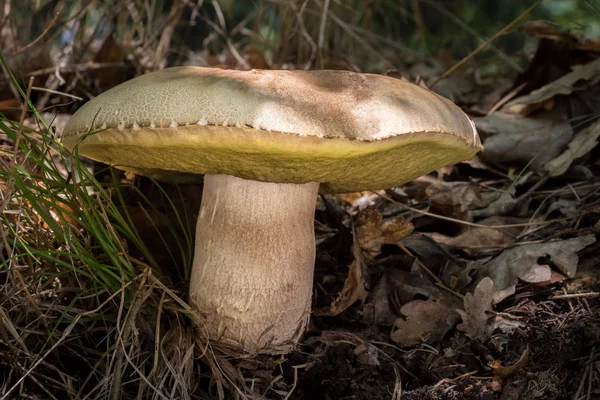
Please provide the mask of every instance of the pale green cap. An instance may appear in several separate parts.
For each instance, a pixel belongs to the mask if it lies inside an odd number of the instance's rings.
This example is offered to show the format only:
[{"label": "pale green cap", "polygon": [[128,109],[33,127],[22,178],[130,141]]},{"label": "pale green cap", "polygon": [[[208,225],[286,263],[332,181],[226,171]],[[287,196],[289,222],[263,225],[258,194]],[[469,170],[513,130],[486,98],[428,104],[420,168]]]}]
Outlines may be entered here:
[{"label": "pale green cap", "polygon": [[201,174],[226,174],[254,180],[291,183],[320,182],[323,192],[343,192],[386,188],[399,185],[443,166],[470,159],[482,146],[474,125],[461,109],[450,101],[420,86],[386,76],[340,71],[300,71],[266,70],[241,71],[194,67],[176,67],[140,76],[111,89],[88,102],[75,113],[63,131],[64,146],[72,150],[77,143],[80,154],[125,170],[167,181],[180,182],[197,180]]}]

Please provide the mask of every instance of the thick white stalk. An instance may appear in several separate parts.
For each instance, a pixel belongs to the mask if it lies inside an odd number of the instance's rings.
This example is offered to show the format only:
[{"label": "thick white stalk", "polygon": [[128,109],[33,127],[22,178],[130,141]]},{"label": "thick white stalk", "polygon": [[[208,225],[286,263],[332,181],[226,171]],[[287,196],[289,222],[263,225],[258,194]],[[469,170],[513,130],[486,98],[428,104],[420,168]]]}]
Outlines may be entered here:
[{"label": "thick white stalk", "polygon": [[315,254],[314,226],[313,221],[319,183],[295,184],[268,183],[241,179],[227,175],[206,175],[199,218],[197,225],[195,255],[190,285],[190,300],[202,317],[204,325],[199,328],[207,334],[213,344],[234,351],[248,353],[284,353],[290,350],[305,330],[310,313]]}]

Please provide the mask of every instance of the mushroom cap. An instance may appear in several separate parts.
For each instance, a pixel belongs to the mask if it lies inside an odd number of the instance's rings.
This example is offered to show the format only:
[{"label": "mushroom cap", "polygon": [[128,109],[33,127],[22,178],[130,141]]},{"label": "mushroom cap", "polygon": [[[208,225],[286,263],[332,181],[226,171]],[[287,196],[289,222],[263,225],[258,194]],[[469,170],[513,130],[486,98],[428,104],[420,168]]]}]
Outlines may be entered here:
[{"label": "mushroom cap", "polygon": [[80,154],[125,170],[166,181],[177,182],[195,181],[202,174],[226,174],[259,181],[295,183],[320,182],[323,192],[343,192],[386,188],[399,185],[443,166],[470,159],[482,146],[473,123],[457,106],[450,101],[418,85],[385,76],[344,71],[227,70],[197,67],[175,67],[143,75],[111,89],[86,103],[70,119],[63,132],[63,144],[71,150],[77,146]]}]

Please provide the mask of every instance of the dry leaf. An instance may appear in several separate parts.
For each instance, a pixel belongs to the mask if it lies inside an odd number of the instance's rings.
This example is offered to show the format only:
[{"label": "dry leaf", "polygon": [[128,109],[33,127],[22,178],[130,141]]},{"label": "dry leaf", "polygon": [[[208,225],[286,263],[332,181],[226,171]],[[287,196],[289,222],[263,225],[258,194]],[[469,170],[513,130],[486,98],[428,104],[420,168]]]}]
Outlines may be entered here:
[{"label": "dry leaf", "polygon": [[467,293],[464,298],[464,310],[459,309],[455,310],[459,313],[463,322],[457,326],[457,329],[466,333],[471,338],[483,341],[487,340],[493,331],[494,327],[494,316],[489,314],[492,309],[492,302],[494,290],[494,283],[488,276],[479,282],[473,294]]},{"label": "dry leaf", "polygon": [[566,240],[537,244],[524,245],[503,251],[500,255],[484,265],[481,270],[482,274],[491,278],[494,283],[494,292],[493,299],[495,304],[515,293],[516,285],[519,279],[526,282],[533,283],[545,282],[551,280],[552,274],[550,266],[537,264],[540,257],[549,257],[549,261],[554,265],[564,274],[572,278],[576,273],[578,258],[576,252],[595,242],[594,235],[589,235]]},{"label": "dry leaf", "polygon": [[417,255],[421,263],[425,265],[435,274],[437,274],[441,271],[450,268],[464,268],[467,264],[449,254],[450,248],[443,243],[439,243],[430,238],[430,237],[420,233],[414,233],[401,240],[402,245],[409,249]]},{"label": "dry leaf", "polygon": [[595,60],[584,65],[575,65],[572,71],[551,83],[531,92],[527,95],[516,98],[505,105],[502,110],[508,113],[524,116],[529,115],[530,113],[543,107],[546,102],[559,95],[568,95],[576,91],[580,91],[596,84],[600,81],[600,58]]},{"label": "dry leaf", "polygon": [[333,301],[330,306],[319,310],[315,310],[313,314],[320,316],[334,316],[338,315],[344,311],[358,300],[365,302],[368,293],[365,288],[365,281],[363,271],[365,266],[362,254],[355,236],[353,248],[354,260],[350,266],[348,275],[344,283],[344,285],[336,300]]},{"label": "dry leaf", "polygon": [[560,154],[573,136],[573,131],[566,116],[559,112],[553,111],[546,111],[535,114],[535,118],[519,118],[503,112],[496,112],[485,117],[474,119],[478,130],[487,134],[483,144],[486,150],[479,156],[495,165],[500,164],[514,164],[525,165],[531,162],[530,167],[537,171],[542,170],[545,165]]},{"label": "dry leaf", "polygon": [[4,115],[8,119],[15,121],[19,121],[21,113],[21,103],[15,99],[9,99],[5,100],[0,100],[0,114]]},{"label": "dry leaf", "polygon": [[568,31],[560,31],[557,26],[545,21],[539,20],[526,22],[518,29],[532,36],[548,39],[561,42],[570,48],[579,50],[588,51],[600,52],[600,40],[596,38],[580,35],[576,35]]},{"label": "dry leaf", "polygon": [[380,325],[393,325],[400,312],[401,307],[419,296],[423,298],[428,298],[439,291],[430,281],[424,278],[420,273],[420,269],[418,265],[410,272],[404,271],[394,267],[386,269],[384,275],[370,293],[363,312],[364,319],[366,323]]},{"label": "dry leaf", "polygon": [[246,61],[251,69],[271,69],[269,64],[265,57],[263,50],[258,46],[254,44],[250,43],[244,49],[243,53],[243,57]]},{"label": "dry leaf", "polygon": [[516,200],[514,195],[516,186],[517,186],[521,183],[519,181],[515,186],[506,190],[498,191],[488,191],[483,193],[482,199],[474,203],[471,207],[472,208],[468,213],[468,220],[472,221],[476,219],[498,216],[507,215],[513,211],[516,204]]},{"label": "dry leaf", "polygon": [[576,199],[572,200],[560,198],[549,205],[547,209],[544,213],[544,218],[546,218],[555,211],[559,211],[563,215],[568,218],[575,218],[580,214],[581,200]]},{"label": "dry leaf", "polygon": [[364,366],[379,366],[380,364],[377,356],[379,351],[374,345],[365,342],[356,347],[354,351],[354,355],[356,356],[356,361],[360,364]]},{"label": "dry leaf", "polygon": [[564,152],[545,165],[544,169],[552,176],[558,176],[565,173],[574,160],[585,155],[596,147],[599,141],[600,133],[600,120],[597,120],[596,122],[577,133],[573,138]]},{"label": "dry leaf", "polygon": [[[120,63],[125,61],[126,53],[122,47],[114,38],[113,34],[109,34],[103,42],[102,45],[94,57],[94,61],[97,63]],[[125,68],[118,66],[114,66],[96,70],[91,74],[97,81],[98,87],[101,90],[106,90],[115,86],[123,82],[128,76]]]},{"label": "dry leaf", "polygon": [[367,208],[359,213],[356,228],[356,238],[361,248],[368,256],[373,257],[377,256],[381,251],[381,247],[385,244],[392,244],[397,242],[411,233],[414,228],[413,224],[409,221],[399,217],[391,217],[383,220],[381,213],[376,208]]},{"label": "dry leaf", "polygon": [[526,328],[527,324],[519,319],[519,317],[509,314],[505,313],[501,315],[496,315],[494,319],[494,330],[497,330],[507,335],[511,335],[515,334],[518,330],[522,330]]},{"label": "dry leaf", "polygon": [[470,208],[471,204],[481,199],[481,194],[478,187],[468,182],[455,182],[433,181],[425,190],[425,196],[431,203],[432,210],[443,215],[450,216],[454,216],[458,218],[463,218],[467,216],[467,212]]},{"label": "dry leaf", "polygon": [[445,294],[439,293],[425,301],[421,300],[417,300],[407,303],[401,308],[401,312],[407,318],[398,318],[395,324],[397,328],[391,335],[392,340],[403,346],[409,346],[416,345],[423,342],[431,342],[439,340],[444,336],[448,329],[455,325],[458,319],[458,316],[455,310],[461,306],[460,301],[455,298]]},{"label": "dry leaf", "polygon": [[[454,238],[436,233],[428,234],[434,240],[465,251],[470,254],[474,254],[483,250],[500,247],[513,241],[515,237],[523,231],[524,227],[494,228],[463,226],[463,232]],[[493,226],[523,223],[528,219],[510,217],[494,216],[477,222],[481,225]]]},{"label": "dry leaf", "polygon": [[530,350],[528,345],[521,355],[519,359],[514,365],[510,366],[502,366],[500,361],[496,360],[489,363],[490,367],[494,370],[494,374],[502,378],[507,378],[513,375],[517,372],[524,369],[528,361]]}]

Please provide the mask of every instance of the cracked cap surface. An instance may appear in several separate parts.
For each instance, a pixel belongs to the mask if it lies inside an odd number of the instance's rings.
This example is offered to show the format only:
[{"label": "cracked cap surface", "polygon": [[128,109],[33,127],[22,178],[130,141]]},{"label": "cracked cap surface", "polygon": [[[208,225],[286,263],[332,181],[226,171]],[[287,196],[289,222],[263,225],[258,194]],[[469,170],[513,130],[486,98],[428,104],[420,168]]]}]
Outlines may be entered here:
[{"label": "cracked cap surface", "polygon": [[390,77],[341,71],[288,71],[278,70],[240,71],[193,67],[176,67],[140,76],[111,89],[88,102],[73,115],[63,132],[63,144],[71,150],[77,143],[80,154],[125,170],[167,181],[194,181],[202,174],[225,174],[262,181],[297,183],[317,181],[326,193],[385,188],[401,184],[443,166],[469,159],[483,148],[471,120],[452,102],[422,87]]}]

